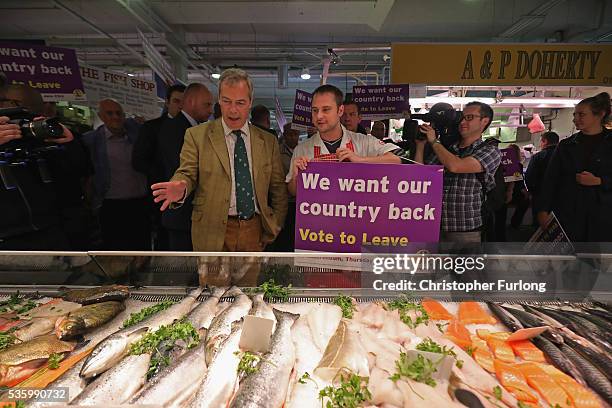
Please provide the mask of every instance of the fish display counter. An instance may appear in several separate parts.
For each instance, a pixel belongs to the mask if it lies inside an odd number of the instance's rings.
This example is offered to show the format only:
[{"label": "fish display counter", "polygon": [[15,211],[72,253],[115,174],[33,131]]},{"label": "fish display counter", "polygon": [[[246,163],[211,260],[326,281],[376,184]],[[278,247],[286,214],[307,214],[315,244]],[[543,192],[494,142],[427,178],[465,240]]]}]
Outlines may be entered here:
[{"label": "fish display counter", "polygon": [[612,256],[602,251],[555,255],[535,255],[526,253],[474,255],[441,253],[415,254],[226,253],[0,252],[0,406],[42,407],[51,406],[248,407],[494,407],[609,407],[612,402],[612,297],[611,290]]}]

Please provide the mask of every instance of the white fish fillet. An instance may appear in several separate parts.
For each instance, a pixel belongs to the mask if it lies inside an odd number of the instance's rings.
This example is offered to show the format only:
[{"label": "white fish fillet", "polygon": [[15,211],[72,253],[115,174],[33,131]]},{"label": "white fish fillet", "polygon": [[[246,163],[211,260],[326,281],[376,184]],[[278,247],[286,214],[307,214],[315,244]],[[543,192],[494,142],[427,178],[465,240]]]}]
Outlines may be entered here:
[{"label": "white fish fillet", "polygon": [[383,370],[377,367],[371,368],[371,373],[368,384],[368,388],[372,395],[371,403],[377,405],[385,403],[394,405],[399,407],[403,407],[403,395],[399,389],[392,380],[389,379],[391,373]]},{"label": "white fish fillet", "polygon": [[367,354],[361,343],[357,332],[350,330],[349,325],[342,319],[335,334],[330,340],[322,358],[315,370],[315,374],[327,381],[331,381],[341,369],[347,369],[360,376],[369,377],[369,370]]},{"label": "white fish fillet", "polygon": [[321,350],[325,350],[329,341],[336,331],[339,323],[342,318],[342,311],[339,306],[325,303],[321,303],[314,306],[307,315],[308,322],[312,335],[312,339],[316,345]]}]

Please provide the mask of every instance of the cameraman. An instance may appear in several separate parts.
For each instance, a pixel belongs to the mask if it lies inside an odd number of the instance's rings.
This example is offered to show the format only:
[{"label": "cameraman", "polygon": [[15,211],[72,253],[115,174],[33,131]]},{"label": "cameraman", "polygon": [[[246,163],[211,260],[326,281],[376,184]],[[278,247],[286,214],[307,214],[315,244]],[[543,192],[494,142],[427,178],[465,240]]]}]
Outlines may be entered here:
[{"label": "cameraman", "polygon": [[426,136],[416,141],[415,161],[423,163],[425,143],[429,143],[434,153],[433,157],[427,164],[441,164],[445,167],[443,187],[443,197],[440,241],[470,243],[481,242],[481,234],[483,227],[482,209],[487,192],[495,187],[494,174],[501,161],[501,155],[496,145],[483,141],[482,134],[490,125],[493,117],[493,110],[489,105],[479,102],[471,102],[465,106],[459,126],[460,140],[446,149],[439,140],[435,130],[428,124],[421,125],[418,130]]},{"label": "cameraman", "polygon": [[[59,138],[42,140],[31,137],[24,137],[18,125],[9,123],[10,117],[0,115],[0,194],[0,250],[68,250],[72,249],[62,226],[62,207],[59,202],[60,186],[65,185],[58,175],[56,169],[67,166],[74,172],[75,155],[67,152],[74,143],[74,135],[63,125],[64,133]],[[42,112],[43,103],[40,94],[33,89],[23,85],[11,85],[0,91],[0,108],[24,107],[34,114]]]}]

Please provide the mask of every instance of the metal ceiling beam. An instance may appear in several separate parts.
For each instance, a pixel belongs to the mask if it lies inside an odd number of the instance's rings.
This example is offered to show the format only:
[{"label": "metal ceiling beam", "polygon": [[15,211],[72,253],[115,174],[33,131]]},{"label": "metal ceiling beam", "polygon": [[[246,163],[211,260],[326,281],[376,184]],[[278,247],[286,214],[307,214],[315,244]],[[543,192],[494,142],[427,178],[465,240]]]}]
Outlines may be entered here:
[{"label": "metal ceiling beam", "polygon": [[549,10],[566,0],[548,0],[527,14],[522,16],[512,25],[497,36],[501,38],[513,38],[518,36],[523,32],[536,26],[543,22]]},{"label": "metal ceiling beam", "polygon": [[[184,39],[176,35],[174,29],[160,16],[153,10],[150,4],[141,0],[116,0],[116,2],[124,8],[127,12],[144,26],[150,32],[161,35],[163,33],[168,50],[177,57],[184,64],[194,70],[201,73],[204,77],[208,77],[214,71],[213,67],[203,61],[201,56],[197,53],[186,43]],[[195,63],[191,61],[196,59]],[[204,68],[205,72],[201,70]]]},{"label": "metal ceiling beam", "polygon": [[174,52],[182,57],[187,63],[190,59],[201,59],[201,56],[192,50],[183,40],[174,34],[174,30],[166,23],[162,17],[155,13],[150,4],[145,4],[140,0],[116,0],[129,14],[141,23],[149,31],[155,33],[163,33],[169,46]]},{"label": "metal ceiling beam", "polygon": [[114,40],[115,44],[127,51],[133,56],[138,59],[139,62],[145,63],[144,57],[139,53],[121,41],[122,40],[117,39],[92,22],[61,2],[60,0],[53,0],[53,3],[76,18],[80,20],[85,23],[98,33],[103,35],[113,40]]}]

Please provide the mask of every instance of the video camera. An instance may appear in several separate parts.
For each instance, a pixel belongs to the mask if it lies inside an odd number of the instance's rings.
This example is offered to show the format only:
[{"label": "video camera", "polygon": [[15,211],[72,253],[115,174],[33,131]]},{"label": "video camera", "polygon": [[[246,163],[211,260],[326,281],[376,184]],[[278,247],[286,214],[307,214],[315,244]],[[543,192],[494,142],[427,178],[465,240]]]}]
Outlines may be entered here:
[{"label": "video camera", "polygon": [[35,119],[39,116],[21,107],[0,109],[0,116],[9,117],[9,123],[18,125],[22,134],[22,138],[8,142],[0,147],[0,185],[9,190],[18,188],[20,184],[16,175],[29,166],[34,166],[38,173],[43,183],[50,183],[54,181],[48,166],[46,158],[47,153],[61,149],[60,145],[44,143],[48,139],[59,139],[64,133],[64,129],[57,118]]},{"label": "video camera", "polygon": [[0,109],[0,116],[5,116],[10,118],[8,123],[17,124],[20,128],[23,139],[36,139],[43,141],[46,139],[54,139],[61,138],[64,132],[64,130],[57,118],[35,119],[38,115],[32,113],[26,109],[21,107],[12,108]]},{"label": "video camera", "polygon": [[402,135],[405,142],[414,143],[414,140],[423,140],[427,137],[419,131],[417,119],[430,123],[435,130],[440,141],[446,148],[458,141],[460,137],[458,127],[462,116],[460,111],[456,111],[450,104],[441,102],[433,105],[429,112],[422,114],[412,114],[405,120]]}]

